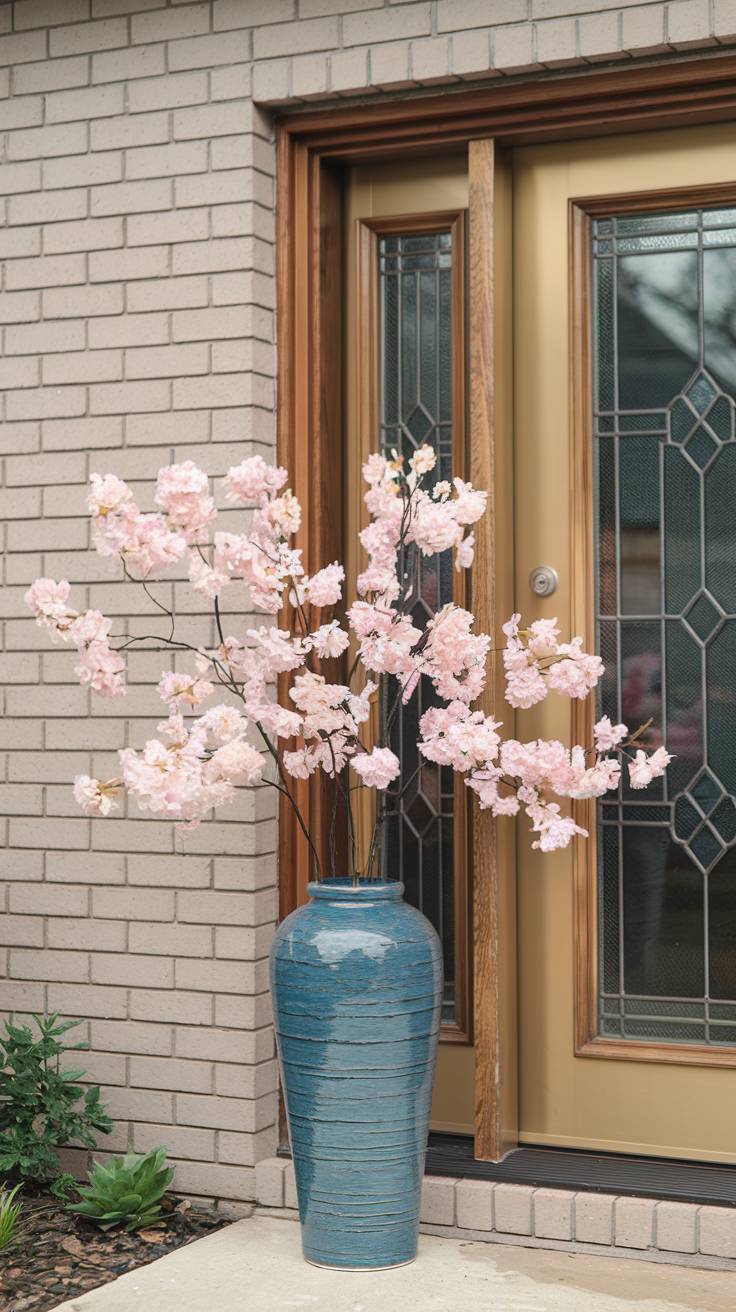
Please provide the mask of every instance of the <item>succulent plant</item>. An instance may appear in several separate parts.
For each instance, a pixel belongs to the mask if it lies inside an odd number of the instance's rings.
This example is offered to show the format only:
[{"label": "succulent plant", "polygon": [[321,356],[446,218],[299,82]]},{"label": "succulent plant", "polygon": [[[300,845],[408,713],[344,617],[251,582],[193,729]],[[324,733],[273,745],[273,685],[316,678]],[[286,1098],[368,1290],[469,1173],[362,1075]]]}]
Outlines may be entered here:
[{"label": "succulent plant", "polygon": [[104,1230],[124,1223],[126,1231],[134,1231],[157,1222],[161,1215],[160,1202],[173,1177],[173,1168],[166,1167],[166,1148],[158,1147],[144,1154],[129,1153],[121,1157],[115,1157],[105,1163],[95,1162],[88,1176],[88,1184],[77,1188],[82,1202],[70,1204],[68,1210],[94,1221]]}]

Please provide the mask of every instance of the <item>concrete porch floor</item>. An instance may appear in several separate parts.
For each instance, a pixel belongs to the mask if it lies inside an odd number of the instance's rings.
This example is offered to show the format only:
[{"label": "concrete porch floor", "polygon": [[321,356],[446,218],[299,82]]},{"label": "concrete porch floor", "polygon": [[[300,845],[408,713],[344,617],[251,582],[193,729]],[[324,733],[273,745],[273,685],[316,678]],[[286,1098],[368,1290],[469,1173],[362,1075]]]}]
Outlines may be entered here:
[{"label": "concrete porch floor", "polygon": [[468,1312],[613,1312],[681,1312],[734,1312],[734,1273],[702,1270],[578,1254],[563,1253],[421,1236],[419,1260],[413,1265],[388,1272],[346,1274],[320,1270],[305,1263],[301,1256],[299,1228],[295,1222],[257,1212],[251,1217],[237,1222],[108,1285],[59,1305],[55,1312],[129,1312],[138,1307],[157,1312],[323,1312]]}]

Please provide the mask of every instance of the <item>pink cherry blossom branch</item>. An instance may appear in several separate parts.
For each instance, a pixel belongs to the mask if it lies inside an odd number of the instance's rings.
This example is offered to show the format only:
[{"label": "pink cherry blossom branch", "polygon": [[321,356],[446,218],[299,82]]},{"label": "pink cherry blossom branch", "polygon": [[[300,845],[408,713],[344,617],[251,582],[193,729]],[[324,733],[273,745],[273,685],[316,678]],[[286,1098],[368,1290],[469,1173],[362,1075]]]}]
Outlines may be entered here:
[{"label": "pink cherry blossom branch", "polygon": [[[272,786],[288,799],[301,830],[309,846],[315,860],[316,869],[319,877],[320,865],[319,855],[309,833],[296,801],[289,788],[287,779],[278,753],[260,725],[256,726],[265,746],[275,763],[281,780],[281,784],[266,780],[267,785]],[[215,670],[219,681],[245,704],[245,698],[241,688],[235,682],[216,657],[209,657],[210,662]],[[146,648],[146,650],[187,650],[199,655],[199,649],[190,644],[170,638],[163,640],[164,645],[156,648]],[[214,598],[214,610],[219,636],[223,644],[224,640],[218,601]],[[140,637],[132,637],[115,650],[125,650],[131,643],[151,640],[148,635]]]},{"label": "pink cherry blossom branch", "polygon": [[[320,877],[321,865],[318,852],[309,832],[296,800],[290,790],[279,753],[259,723],[257,723],[257,728],[264,745],[274,761],[281,781],[281,785],[272,785],[288,799],[296,819],[314,857],[317,876]],[[231,674],[223,680],[220,673],[226,673],[217,658],[211,658],[214,667],[219,680],[246,705],[246,699],[241,686],[237,685]],[[219,637],[223,646],[225,641],[222,626],[218,599],[214,597],[214,610]]]},{"label": "pink cherry blossom branch", "polygon": [[[454,549],[456,569],[472,564],[474,537],[468,530],[486,511],[486,494],[457,478],[425,490],[423,478],[435,465],[435,453],[424,445],[408,461],[373,454],[363,467],[370,522],[359,534],[369,562],[357,579],[358,598],[345,615],[357,647],[345,683],[332,682],[323,670],[350,647],[350,636],[338,618],[326,618],[342,598],[343,567],[335,561],[307,577],[292,541],[300,526],[300,507],[285,485],[288,475],[254,455],[229,470],[224,482],[227,500],[254,510],[246,533],[216,533],[205,542],[216,511],[206,474],[189,461],[159,470],[154,499],[161,513],[142,514],[128,486],[114,476],[92,476],[89,502],[97,551],[121,559],[124,577],[141,583],[145,594],[171,625],[169,637],[115,635],[110,646],[111,622],[96,611],[76,612],[68,606],[69,583],[38,579],[26,596],[38,622],[55,638],[77,647],[79,681],[110,697],[123,694],[124,651],[191,652],[210,678],[165,670],[158,685],[169,715],[141,751],[122,750],[122,783],[142,809],[192,825],[235,796],[236,784],[261,781],[268,755],[275,764],[275,779],[263,779],[289,800],[321,878],[320,857],[290,785],[290,778],[307,778],[319,768],[331,777],[333,790],[329,838],[331,869],[335,867],[338,804],[345,806],[353,879],[358,879],[356,834],[348,769],[379,793],[365,871],[372,878],[391,802],[396,807],[423,767],[401,780],[401,761],[389,746],[399,712],[425,677],[433,684],[438,701],[422,715],[419,749],[424,758],[463,773],[482,805],[500,816],[525,808],[543,851],[566,846],[580,829],[541,789],[558,798],[599,796],[618,785],[622,758],[628,757],[631,786],[639,789],[663,772],[670,758],[663,746],[649,755],[638,746],[647,725],[633,733],[603,717],[595,727],[595,747],[566,749],[561,743],[501,741],[493,718],[471,708],[485,686],[491,637],[475,633],[473,615],[450,602],[425,622],[413,620],[410,606],[422,560]],[[506,700],[519,709],[536,704],[553,691],[572,698],[588,696],[604,671],[600,658],[583,651],[581,638],[561,643],[555,620],[540,620],[523,629],[516,614],[505,625]],[[212,600],[219,648],[209,651],[175,637],[177,614],[157,597],[146,581],[184,560],[194,589]],[[275,617],[288,594],[294,599],[289,628],[248,628],[244,642],[225,633],[218,594],[235,578],[246,583],[253,606]],[[87,814],[108,814],[119,783],[78,776],[74,791]],[[373,674],[383,686],[383,712],[376,741],[361,741],[376,689]],[[224,703],[184,720],[183,708],[200,706],[219,684],[243,709]],[[271,685],[289,673],[287,706],[271,699]],[[245,737],[249,723],[255,723],[264,748],[259,752]],[[296,751],[278,750],[277,738],[295,740]],[[367,678],[355,692],[352,683],[361,664]],[[398,685],[392,698],[386,689],[392,676]]]},{"label": "pink cherry blossom branch", "polygon": [[125,560],[122,556],[120,557],[124,575],[131,583],[140,583],[145,593],[154,605],[166,615],[171,620],[171,627],[169,639],[172,640],[175,629],[175,616],[173,611],[167,607],[154,596],[150,590],[144,579],[138,580],[129,572]]}]

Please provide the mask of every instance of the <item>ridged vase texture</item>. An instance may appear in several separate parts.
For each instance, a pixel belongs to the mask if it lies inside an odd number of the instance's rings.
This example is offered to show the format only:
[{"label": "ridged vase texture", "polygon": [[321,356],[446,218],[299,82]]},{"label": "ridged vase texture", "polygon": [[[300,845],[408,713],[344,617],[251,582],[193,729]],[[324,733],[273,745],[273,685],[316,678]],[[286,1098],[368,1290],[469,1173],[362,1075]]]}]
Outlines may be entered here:
[{"label": "ridged vase texture", "polygon": [[296,1180],[304,1255],[312,1263],[345,1269],[380,1268],[411,1262],[416,1256],[420,1201],[442,1000],[442,962],[439,938],[425,917],[403,900],[403,885],[397,881],[375,882],[332,879],[309,885],[310,901],[287,917],[277,929],[271,953],[271,977],[277,1041]]}]

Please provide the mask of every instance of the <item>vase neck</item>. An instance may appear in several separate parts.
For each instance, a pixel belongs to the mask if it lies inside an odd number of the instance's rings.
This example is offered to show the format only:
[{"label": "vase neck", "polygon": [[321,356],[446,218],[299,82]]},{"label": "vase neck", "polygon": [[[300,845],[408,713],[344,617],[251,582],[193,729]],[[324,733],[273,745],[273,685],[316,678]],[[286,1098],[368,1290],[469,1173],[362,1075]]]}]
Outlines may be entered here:
[{"label": "vase neck", "polygon": [[323,900],[335,902],[357,902],[366,904],[378,901],[397,901],[403,897],[404,885],[399,881],[371,880],[361,879],[356,883],[349,877],[326,878],[319,882],[309,883],[307,889],[309,897],[315,900]]}]

